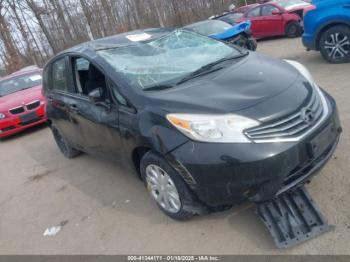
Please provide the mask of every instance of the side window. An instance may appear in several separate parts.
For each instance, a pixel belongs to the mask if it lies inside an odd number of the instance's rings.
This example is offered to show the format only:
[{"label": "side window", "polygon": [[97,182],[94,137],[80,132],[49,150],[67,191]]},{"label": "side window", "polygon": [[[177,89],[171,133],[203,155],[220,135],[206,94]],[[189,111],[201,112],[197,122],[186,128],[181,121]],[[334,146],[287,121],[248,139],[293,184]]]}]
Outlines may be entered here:
[{"label": "side window", "polygon": [[52,89],[54,90],[63,91],[67,92],[68,90],[67,80],[66,71],[66,67],[65,58],[62,58],[53,63],[52,68]]},{"label": "side window", "polygon": [[249,18],[253,17],[257,17],[260,16],[260,12],[261,8],[259,6],[258,8],[254,8],[254,9],[248,12],[247,17]]},{"label": "side window", "polygon": [[124,106],[129,107],[127,100],[120,94],[116,87],[112,86],[112,92],[115,99],[117,100],[118,104]]},{"label": "side window", "polygon": [[86,70],[86,72],[89,68],[90,62],[84,58],[79,58],[77,59],[76,60],[76,67],[78,71]]},{"label": "side window", "polygon": [[101,94],[102,98],[107,99],[107,89],[106,80],[104,74],[95,66],[88,60],[84,58],[80,57],[74,57],[71,59],[75,85],[77,93],[83,95],[88,96],[90,92],[96,89],[99,89]]},{"label": "side window", "polygon": [[266,5],[262,7],[262,16],[271,16],[273,11],[278,11],[280,10],[276,7],[272,5]]}]

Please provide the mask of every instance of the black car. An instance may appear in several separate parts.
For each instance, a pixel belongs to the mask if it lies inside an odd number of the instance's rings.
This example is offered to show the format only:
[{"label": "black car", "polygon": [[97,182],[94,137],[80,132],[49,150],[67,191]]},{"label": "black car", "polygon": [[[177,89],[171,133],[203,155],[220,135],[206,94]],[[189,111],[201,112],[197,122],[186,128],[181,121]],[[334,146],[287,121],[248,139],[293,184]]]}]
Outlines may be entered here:
[{"label": "black car", "polygon": [[82,152],[103,156],[119,162],[126,160],[135,168],[144,182],[151,196],[166,214],[177,219],[185,219],[193,215],[212,211],[248,200],[258,203],[272,198],[292,188],[305,183],[329,160],[337,145],[341,131],[335,100],[317,85],[305,67],[295,61],[282,61],[230,45],[186,30],[147,29],[122,34],[86,43],[62,52],[51,60],[44,69],[44,91],[48,101],[47,112],[53,134],[59,148],[66,157],[71,158]]},{"label": "black car", "polygon": [[225,41],[227,42],[249,50],[254,51],[257,49],[257,43],[252,35],[251,28],[251,21],[244,21],[233,26],[226,22],[219,20],[204,20],[182,27],[184,29],[206,36],[210,37],[214,39]]}]

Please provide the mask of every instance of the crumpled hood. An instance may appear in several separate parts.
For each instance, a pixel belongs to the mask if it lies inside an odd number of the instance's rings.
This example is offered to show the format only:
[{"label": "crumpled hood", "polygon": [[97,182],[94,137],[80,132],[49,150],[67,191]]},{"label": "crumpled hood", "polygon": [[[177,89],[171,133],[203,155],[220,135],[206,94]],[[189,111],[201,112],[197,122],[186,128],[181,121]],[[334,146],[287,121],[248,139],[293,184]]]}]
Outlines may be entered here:
[{"label": "crumpled hood", "polygon": [[6,113],[11,108],[19,106],[23,104],[29,103],[35,100],[44,100],[44,99],[41,93],[42,88],[41,86],[37,86],[35,87],[19,91],[2,97],[0,97],[0,112],[4,112]]},{"label": "crumpled hood", "polygon": [[252,21],[248,20],[235,25],[221,33],[213,34],[209,35],[209,37],[216,39],[223,40],[231,38],[236,36],[243,32],[244,32],[250,29],[251,27],[251,22]]},{"label": "crumpled hood", "polygon": [[152,106],[157,105],[162,109],[174,113],[228,113],[244,109],[255,105],[271,98],[287,90],[297,79],[300,74],[295,68],[283,61],[275,59],[256,53],[251,53],[236,63],[217,72],[213,72],[208,75],[193,79],[180,86],[162,91],[158,91],[150,93],[146,93],[151,99]]}]

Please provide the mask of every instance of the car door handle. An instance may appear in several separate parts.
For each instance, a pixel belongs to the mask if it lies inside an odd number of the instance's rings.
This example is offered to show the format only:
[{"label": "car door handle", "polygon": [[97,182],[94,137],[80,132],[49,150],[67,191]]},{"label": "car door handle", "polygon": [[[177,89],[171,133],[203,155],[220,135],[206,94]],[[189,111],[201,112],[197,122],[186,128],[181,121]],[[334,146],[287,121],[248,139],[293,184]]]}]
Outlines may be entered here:
[{"label": "car door handle", "polygon": [[350,3],[347,3],[347,4],[342,7],[344,8],[350,8]]}]

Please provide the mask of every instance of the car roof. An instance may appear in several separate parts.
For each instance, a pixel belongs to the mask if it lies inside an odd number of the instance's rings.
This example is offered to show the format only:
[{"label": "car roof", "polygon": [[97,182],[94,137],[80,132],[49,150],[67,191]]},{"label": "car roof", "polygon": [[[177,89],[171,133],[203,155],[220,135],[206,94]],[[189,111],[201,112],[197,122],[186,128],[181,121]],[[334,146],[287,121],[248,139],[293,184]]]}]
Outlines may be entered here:
[{"label": "car roof", "polygon": [[[105,49],[121,47],[123,46],[138,45],[143,42],[151,40],[157,39],[172,32],[175,29],[171,28],[149,28],[146,29],[131,31],[111,36],[94,40],[77,45],[71,48],[65,50],[60,53],[61,54],[72,52],[82,52],[87,49],[96,51]],[[141,36],[144,34],[151,35],[147,39],[139,41],[134,41],[130,40],[134,36]]]},{"label": "car roof", "polygon": [[20,76],[25,75],[31,74],[34,73],[41,73],[42,71],[42,69],[38,67],[34,68],[34,66],[31,68],[24,68],[9,75],[3,76],[5,77],[0,78],[0,81],[8,80],[9,79]]},{"label": "car roof", "polygon": [[236,8],[234,12],[238,13],[245,12],[246,12],[262,4],[256,3],[252,3],[254,4],[250,4],[246,5]]}]

